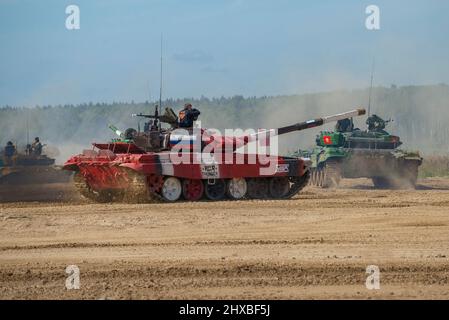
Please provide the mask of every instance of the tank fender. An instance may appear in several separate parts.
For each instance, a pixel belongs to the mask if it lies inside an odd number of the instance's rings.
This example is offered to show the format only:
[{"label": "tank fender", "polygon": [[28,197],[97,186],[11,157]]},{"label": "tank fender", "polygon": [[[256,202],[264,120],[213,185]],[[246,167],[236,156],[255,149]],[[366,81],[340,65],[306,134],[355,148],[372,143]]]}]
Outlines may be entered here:
[{"label": "tank fender", "polygon": [[133,169],[131,170],[138,171],[142,171],[143,169],[143,165],[139,163],[123,163],[119,165],[119,167]]},{"label": "tank fender", "polygon": [[418,151],[407,151],[400,149],[396,149],[393,154],[396,159],[401,159],[411,161],[416,161],[420,164],[422,163],[423,159],[420,155]]},{"label": "tank fender", "polygon": [[317,158],[317,166],[321,165],[327,161],[337,159],[341,159],[347,157],[348,154],[341,148],[333,148],[327,147],[329,148],[323,148],[321,152],[319,154]]},{"label": "tank fender", "polygon": [[422,164],[423,158],[419,157],[404,157],[402,158],[404,161],[411,162],[417,162],[418,165],[421,165]]}]

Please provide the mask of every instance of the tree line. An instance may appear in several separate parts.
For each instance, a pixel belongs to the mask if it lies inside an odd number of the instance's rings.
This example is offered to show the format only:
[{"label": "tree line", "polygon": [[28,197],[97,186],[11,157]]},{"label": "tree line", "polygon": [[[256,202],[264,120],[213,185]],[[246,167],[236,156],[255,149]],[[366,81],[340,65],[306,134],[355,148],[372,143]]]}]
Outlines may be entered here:
[{"label": "tree line", "polygon": [[[0,143],[3,147],[9,140],[24,146],[28,135],[31,139],[38,135],[44,142],[60,147],[73,145],[88,146],[90,142],[109,140],[115,136],[108,128],[108,124],[113,124],[122,129],[138,126],[138,119],[130,116],[134,113],[153,113],[155,103],[146,101],[141,103],[127,102],[70,104],[53,106],[35,106],[19,107],[5,106],[0,109]],[[207,97],[163,100],[162,107],[171,106],[177,113],[183,106],[188,101],[201,111],[200,119],[204,128],[242,128],[273,128],[314,118],[350,110],[359,107],[367,108],[369,91],[368,89],[346,90],[310,94],[254,97],[239,96],[214,98]],[[444,84],[439,85],[392,87],[376,87],[372,89],[371,112],[384,118],[393,120],[386,129],[392,133],[400,136],[407,148],[418,149],[425,153],[449,153],[449,86]],[[325,127],[290,134],[280,140],[281,151],[286,152],[301,148],[311,147],[314,143],[314,137],[321,130],[330,130],[334,126],[329,124]],[[355,119],[356,126],[364,130],[366,117]]]}]

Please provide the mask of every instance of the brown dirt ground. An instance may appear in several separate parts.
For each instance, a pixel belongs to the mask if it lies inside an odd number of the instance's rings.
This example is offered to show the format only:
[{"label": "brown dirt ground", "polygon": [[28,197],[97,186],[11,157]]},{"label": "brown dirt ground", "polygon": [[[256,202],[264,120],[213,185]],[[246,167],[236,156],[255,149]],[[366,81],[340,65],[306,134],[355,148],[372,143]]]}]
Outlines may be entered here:
[{"label": "brown dirt ground", "polygon": [[[164,204],[92,204],[77,198],[68,185],[38,186],[37,190],[14,189],[15,198],[6,198],[6,189],[0,189],[4,200],[21,202],[0,202],[0,298],[7,299],[199,299],[204,298],[281,299],[344,299],[348,298],[375,299],[421,298],[430,299],[449,299],[449,178],[421,179],[417,190],[374,190],[368,179],[346,180],[338,190],[307,189],[294,199],[279,201],[235,201]],[[381,290],[369,290],[365,288],[366,267],[373,264],[379,266],[381,273]],[[80,268],[81,289],[67,291],[65,268],[72,263]],[[40,201],[29,202],[33,198]]]}]

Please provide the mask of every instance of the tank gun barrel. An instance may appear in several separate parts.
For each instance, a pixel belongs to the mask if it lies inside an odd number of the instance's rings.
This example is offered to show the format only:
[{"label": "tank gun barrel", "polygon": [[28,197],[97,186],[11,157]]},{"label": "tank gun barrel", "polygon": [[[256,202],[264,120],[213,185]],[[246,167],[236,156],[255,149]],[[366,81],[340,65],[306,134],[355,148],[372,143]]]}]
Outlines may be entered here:
[{"label": "tank gun barrel", "polygon": [[267,137],[272,134],[277,135],[287,134],[291,132],[303,130],[320,126],[330,122],[335,122],[339,120],[356,116],[364,115],[367,111],[364,109],[355,109],[355,110],[324,117],[306,121],[283,127],[279,128],[276,130],[260,130],[256,133],[239,137],[227,138],[223,137],[212,142],[215,144],[221,144],[223,148],[228,144],[232,145],[233,149],[235,150],[251,142],[255,141],[261,137]]},{"label": "tank gun barrel", "polygon": [[159,116],[149,114],[145,114],[140,113],[136,114],[132,114],[132,117],[143,117],[153,119],[157,119],[158,117]]},{"label": "tank gun barrel", "polygon": [[154,119],[154,120],[169,124],[173,127],[177,127],[178,125],[178,118],[172,109],[173,108],[165,107],[165,112],[161,115],[158,114],[160,113],[156,110],[154,115],[148,114],[141,114],[143,113],[136,114],[132,114],[133,117],[142,117],[150,119]]},{"label": "tank gun barrel", "polygon": [[363,115],[366,113],[366,110],[362,108],[363,109],[357,109],[350,111],[333,115],[306,121],[283,127],[277,129],[279,135],[289,133],[295,131],[299,131],[316,127],[321,126],[327,123],[334,122],[347,118]]}]

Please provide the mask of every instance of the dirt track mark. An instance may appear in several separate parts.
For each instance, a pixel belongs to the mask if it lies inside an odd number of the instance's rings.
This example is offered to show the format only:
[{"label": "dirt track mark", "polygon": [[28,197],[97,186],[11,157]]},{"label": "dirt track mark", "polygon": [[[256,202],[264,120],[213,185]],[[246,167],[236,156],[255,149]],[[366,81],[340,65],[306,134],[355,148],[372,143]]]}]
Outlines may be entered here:
[{"label": "dirt track mark", "polygon": [[[238,201],[162,204],[95,204],[84,202],[29,202],[0,204],[0,298],[54,298],[59,299],[82,298],[142,299],[191,298],[277,299],[306,298],[449,298],[449,211],[449,179],[420,181],[427,188],[405,191],[374,190],[363,180],[349,186],[347,180],[338,190],[325,190],[310,188],[294,199],[286,201]],[[65,289],[65,266],[76,263],[81,269],[81,290],[69,291]],[[367,290],[364,285],[366,278],[365,267],[371,264],[379,265],[381,272],[381,290]]]},{"label": "dirt track mark", "polygon": [[[1,290],[3,296],[33,298],[43,297],[50,298],[91,298],[107,297],[115,299],[130,298],[144,299],[196,297],[194,298],[228,297],[244,297],[248,299],[263,298],[301,298],[304,293],[302,288],[316,288],[332,286],[354,287],[361,296],[369,296],[373,294],[364,287],[366,276],[364,264],[325,263],[320,264],[232,262],[197,261],[190,264],[174,263],[166,264],[162,261],[156,264],[132,264],[119,262],[109,266],[90,264],[80,265],[81,275],[81,289],[68,292],[64,287],[66,275],[63,271],[66,266],[50,264],[34,267],[4,269],[0,271],[0,280],[5,286]],[[411,288],[431,286],[446,288],[449,281],[448,262],[430,267],[423,265],[385,265],[381,267],[382,287],[400,286],[404,288]],[[383,294],[390,295],[388,290]],[[15,284],[14,288],[7,284]]]}]

